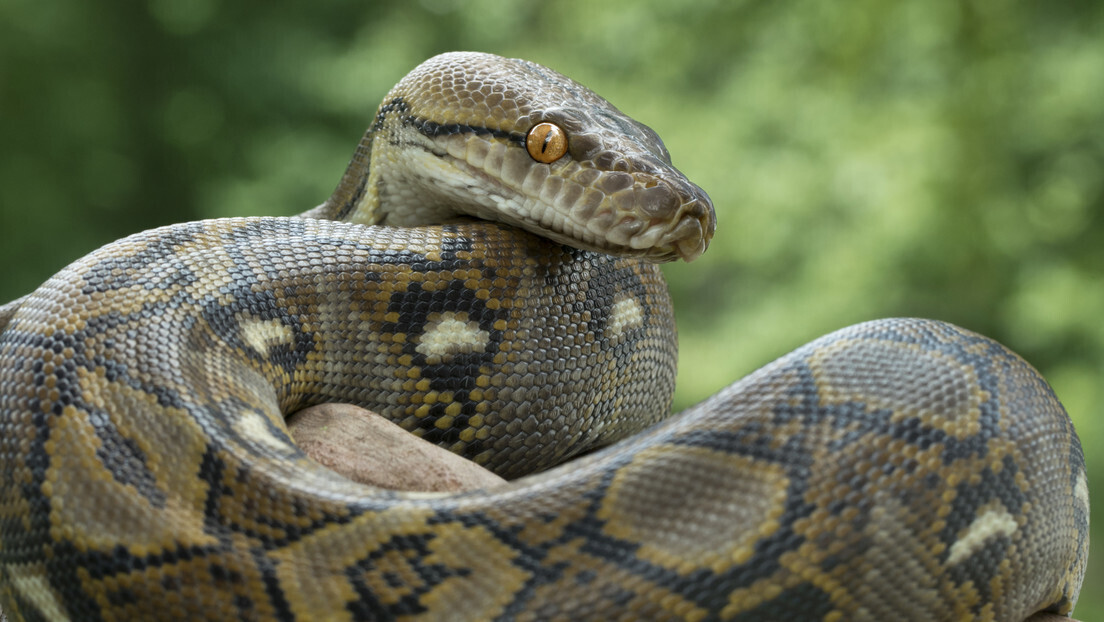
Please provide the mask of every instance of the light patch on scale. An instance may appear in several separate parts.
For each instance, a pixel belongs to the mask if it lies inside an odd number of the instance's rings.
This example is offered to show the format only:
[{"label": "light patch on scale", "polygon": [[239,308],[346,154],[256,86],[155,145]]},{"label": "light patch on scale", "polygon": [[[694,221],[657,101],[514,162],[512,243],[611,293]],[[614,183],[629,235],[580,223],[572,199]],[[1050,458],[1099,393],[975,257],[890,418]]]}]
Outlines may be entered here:
[{"label": "light patch on scale", "polygon": [[644,309],[634,297],[626,295],[616,299],[611,310],[607,331],[610,338],[616,338],[630,330],[642,327],[644,323]]},{"label": "light patch on scale", "polygon": [[1086,473],[1083,469],[1079,474],[1074,489],[1074,493],[1075,497],[1085,510],[1087,514],[1090,506],[1089,501],[1089,496]]},{"label": "light patch on scale", "polygon": [[267,356],[271,347],[277,345],[288,345],[294,343],[294,335],[292,329],[276,319],[261,320],[246,316],[239,319],[242,340],[262,356]]},{"label": "light patch on scale", "polygon": [[1019,528],[1013,516],[1001,505],[987,510],[975,519],[967,529],[964,535],[952,544],[947,562],[950,566],[956,564],[970,557],[973,553],[982,548],[989,539],[999,536],[1010,536]]},{"label": "light patch on scale", "polygon": [[437,364],[447,361],[457,354],[462,354],[485,351],[490,339],[489,333],[479,328],[477,323],[467,319],[467,314],[463,312],[445,312],[430,315],[428,321],[415,349],[419,353],[426,356],[428,364]]},{"label": "light patch on scale", "polygon": [[277,450],[286,452],[289,448],[287,441],[278,437],[272,433],[268,420],[262,415],[253,411],[242,411],[234,426],[239,436],[245,440]]},{"label": "light patch on scale", "polygon": [[31,603],[39,614],[50,620],[69,620],[64,608],[57,598],[46,577],[40,574],[21,571],[17,565],[11,565],[9,570],[12,581],[12,586],[27,602]]}]

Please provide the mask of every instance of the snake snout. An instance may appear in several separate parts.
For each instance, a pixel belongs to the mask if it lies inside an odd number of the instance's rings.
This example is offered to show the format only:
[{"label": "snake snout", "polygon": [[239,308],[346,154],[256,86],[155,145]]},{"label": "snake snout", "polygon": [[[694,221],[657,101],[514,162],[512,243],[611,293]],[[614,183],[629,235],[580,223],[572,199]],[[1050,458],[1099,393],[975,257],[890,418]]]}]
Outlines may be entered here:
[{"label": "snake snout", "polygon": [[[695,260],[704,253],[715,230],[716,220],[712,201],[702,189],[688,181],[682,180],[680,184],[665,180],[653,183],[635,189],[635,208],[639,226],[635,235],[623,241],[615,240],[637,250],[645,250],[645,255],[658,260],[671,260],[679,257],[688,262]],[[611,230],[611,239],[615,232]]]},{"label": "snake snout", "polygon": [[683,205],[683,216],[663,240],[675,247],[677,253],[685,262],[690,262],[698,258],[705,252],[714,233],[716,224],[715,212],[711,201],[705,193],[701,191],[701,196]]}]

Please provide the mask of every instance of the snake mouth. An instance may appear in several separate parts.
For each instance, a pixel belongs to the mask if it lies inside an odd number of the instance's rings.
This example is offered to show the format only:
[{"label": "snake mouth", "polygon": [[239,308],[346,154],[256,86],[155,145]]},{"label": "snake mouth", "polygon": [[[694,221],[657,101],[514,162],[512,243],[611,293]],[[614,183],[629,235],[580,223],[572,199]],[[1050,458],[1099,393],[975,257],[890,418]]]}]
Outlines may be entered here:
[{"label": "snake mouth", "polygon": [[714,233],[716,221],[712,202],[706,193],[666,162],[621,160],[622,170],[601,170],[592,163],[568,160],[552,165],[535,163],[526,152],[504,142],[488,141],[480,136],[462,134],[447,136],[440,147],[415,150],[407,156],[415,158],[420,166],[406,169],[432,172],[384,184],[386,188],[417,187],[419,191],[388,196],[390,205],[409,204],[409,209],[390,211],[383,223],[406,226],[435,222],[451,216],[464,215],[513,225],[554,241],[587,250],[637,257],[653,262],[692,261],[703,255]]},{"label": "snake mouth", "polygon": [[716,221],[712,202],[706,194],[694,185],[690,192],[679,192],[665,184],[645,188],[637,187],[603,197],[592,191],[582,193],[574,205],[567,207],[544,204],[527,211],[529,215],[514,219],[504,214],[497,217],[559,242],[585,249],[617,255],[637,257],[657,263],[679,260],[694,261],[704,253],[715,231]]}]

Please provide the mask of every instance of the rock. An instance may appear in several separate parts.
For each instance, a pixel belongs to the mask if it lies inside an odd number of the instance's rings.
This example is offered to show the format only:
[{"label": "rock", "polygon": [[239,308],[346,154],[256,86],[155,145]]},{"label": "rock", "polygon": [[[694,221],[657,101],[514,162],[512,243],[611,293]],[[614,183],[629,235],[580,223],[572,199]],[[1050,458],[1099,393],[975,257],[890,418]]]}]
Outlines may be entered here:
[{"label": "rock", "polygon": [[470,461],[422,439],[375,413],[355,406],[340,404],[323,404],[294,413],[288,420],[288,427],[297,444],[314,460],[350,479],[365,484],[395,490],[432,492],[454,492],[495,487],[507,481]]}]

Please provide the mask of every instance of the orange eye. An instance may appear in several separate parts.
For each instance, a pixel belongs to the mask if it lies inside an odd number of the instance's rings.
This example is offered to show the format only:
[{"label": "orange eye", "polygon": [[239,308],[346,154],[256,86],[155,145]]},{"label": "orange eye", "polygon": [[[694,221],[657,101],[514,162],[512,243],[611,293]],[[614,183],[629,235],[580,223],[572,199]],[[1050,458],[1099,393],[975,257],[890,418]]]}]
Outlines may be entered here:
[{"label": "orange eye", "polygon": [[552,123],[542,122],[532,127],[526,138],[526,145],[529,155],[536,161],[547,164],[551,163],[561,158],[567,152],[567,137],[563,129]]}]

